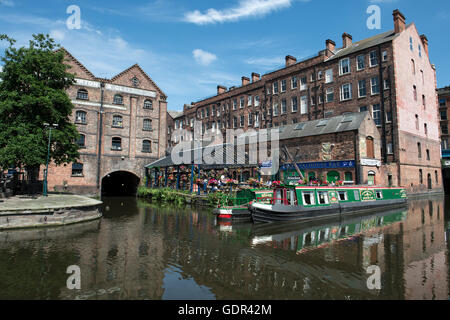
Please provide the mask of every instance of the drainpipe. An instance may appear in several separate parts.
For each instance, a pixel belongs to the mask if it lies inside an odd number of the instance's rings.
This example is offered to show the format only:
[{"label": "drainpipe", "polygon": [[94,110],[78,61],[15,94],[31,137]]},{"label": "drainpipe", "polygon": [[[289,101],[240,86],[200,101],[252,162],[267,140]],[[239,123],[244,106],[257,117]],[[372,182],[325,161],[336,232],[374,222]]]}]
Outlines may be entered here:
[{"label": "drainpipe", "polygon": [[386,127],[386,115],[385,111],[384,90],[383,71],[382,62],[382,58],[381,45],[378,46],[379,69],[379,75],[380,97],[381,102],[382,130],[382,152],[384,164],[387,164],[388,160],[387,151]]},{"label": "drainpipe", "polygon": [[360,159],[358,156],[358,140],[359,136],[358,131],[354,131],[355,138],[354,141],[354,146],[355,164],[355,183],[356,185],[360,185],[361,181],[360,172]]},{"label": "drainpipe", "polygon": [[102,146],[103,126],[103,116],[104,110],[103,112],[104,91],[105,83],[103,82],[102,81],[100,85],[101,89],[101,98],[100,102],[99,121],[99,130],[98,145],[97,166],[97,190],[100,190],[100,182],[101,166]]}]

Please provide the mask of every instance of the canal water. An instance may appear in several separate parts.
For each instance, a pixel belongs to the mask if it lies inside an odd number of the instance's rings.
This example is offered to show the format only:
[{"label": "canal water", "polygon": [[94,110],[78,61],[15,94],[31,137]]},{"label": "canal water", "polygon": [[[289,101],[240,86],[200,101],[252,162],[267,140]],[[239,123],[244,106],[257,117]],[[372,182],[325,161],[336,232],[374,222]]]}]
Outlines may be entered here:
[{"label": "canal water", "polygon": [[[60,228],[0,232],[0,299],[86,299],[93,300],[116,299],[179,299],[183,300],[234,299],[449,299],[450,284],[449,242],[450,230],[450,199],[433,197],[410,201],[409,209],[378,213],[373,215],[356,217],[342,221],[329,221],[313,224],[273,225],[235,224],[217,223],[210,211],[205,209],[156,206],[133,198],[104,198],[103,218],[97,221]],[[72,265],[79,266],[81,274],[81,290],[67,289],[67,268]]]}]

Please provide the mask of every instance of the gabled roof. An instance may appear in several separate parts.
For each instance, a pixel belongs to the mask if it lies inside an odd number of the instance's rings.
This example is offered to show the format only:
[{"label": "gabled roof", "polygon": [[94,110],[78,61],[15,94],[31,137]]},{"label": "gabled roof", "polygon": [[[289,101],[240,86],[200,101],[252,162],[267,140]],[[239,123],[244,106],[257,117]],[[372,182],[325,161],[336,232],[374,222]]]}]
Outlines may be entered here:
[{"label": "gabled roof", "polygon": [[97,77],[92,73],[78,60],[67,50],[63,47],[61,47],[55,51],[57,52],[61,51],[65,53],[66,57],[67,56],[84,71],[94,80],[95,79],[97,79]]},{"label": "gabled roof", "polygon": [[[396,34],[394,30],[388,31],[363,40],[353,43],[347,48],[341,48],[336,50],[334,55],[327,60],[328,61],[341,58],[348,55],[373,47],[377,46],[381,44],[389,42],[395,39],[400,34]],[[410,24],[406,26],[408,28],[413,24]]]},{"label": "gabled roof", "polygon": [[168,110],[167,113],[174,119],[178,118],[179,117],[184,116],[184,113],[182,112],[176,111],[172,111]]},{"label": "gabled roof", "polygon": [[111,79],[111,82],[113,82],[123,75],[125,74],[134,68],[140,69],[138,70],[144,74],[144,75],[152,84],[159,92],[162,96],[167,97],[167,96],[157,85],[145,71],[141,68],[139,64],[135,64],[123,71],[118,74]]}]

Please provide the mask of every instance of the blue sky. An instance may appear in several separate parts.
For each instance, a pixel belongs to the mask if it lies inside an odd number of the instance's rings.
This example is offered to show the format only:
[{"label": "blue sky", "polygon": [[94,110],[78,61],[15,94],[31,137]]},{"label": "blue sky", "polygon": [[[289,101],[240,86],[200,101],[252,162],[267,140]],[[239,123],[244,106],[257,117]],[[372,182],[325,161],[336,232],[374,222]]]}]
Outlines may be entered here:
[{"label": "blue sky", "polygon": [[[448,32],[450,25],[450,4],[448,0],[421,1],[417,0],[356,0],[344,1],[322,0],[232,0],[226,1],[206,0],[139,0],[120,1],[116,0],[72,0],[68,1],[58,0],[35,1],[29,0],[0,0],[0,33],[5,33],[17,40],[19,45],[25,45],[33,33],[49,33],[97,76],[110,78],[135,63],[139,63],[167,95],[169,110],[181,110],[184,104],[214,95],[218,84],[227,86],[240,85],[242,75],[250,77],[252,71],[262,74],[283,66],[285,56],[289,54],[299,59],[313,55],[324,48],[326,39],[331,38],[341,47],[343,32],[351,33],[355,42],[393,28],[392,11],[397,8],[407,17],[407,23],[414,22],[420,33],[426,34],[429,40],[431,60],[438,68],[438,87],[450,85],[450,62],[447,57],[450,50]],[[369,30],[365,24],[369,16],[366,11],[370,5],[378,5],[381,9],[381,30]],[[79,6],[81,14],[81,29],[68,29],[66,23],[70,15],[66,11],[70,5]]]}]

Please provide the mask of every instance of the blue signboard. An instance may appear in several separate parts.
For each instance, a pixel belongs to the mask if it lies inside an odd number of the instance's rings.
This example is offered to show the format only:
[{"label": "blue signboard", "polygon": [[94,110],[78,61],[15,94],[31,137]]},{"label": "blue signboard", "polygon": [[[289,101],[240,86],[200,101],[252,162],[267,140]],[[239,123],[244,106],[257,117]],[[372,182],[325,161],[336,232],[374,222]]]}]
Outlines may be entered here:
[{"label": "blue signboard", "polygon": [[[333,161],[319,162],[303,163],[299,163],[297,164],[300,170],[324,169],[328,169],[349,168],[355,168],[355,164],[356,164],[354,160],[351,160],[347,161]],[[282,170],[295,169],[295,166],[292,164],[286,164],[282,166],[281,167]]]}]

